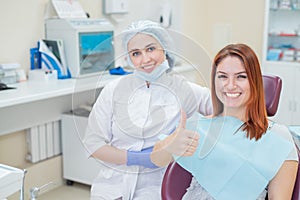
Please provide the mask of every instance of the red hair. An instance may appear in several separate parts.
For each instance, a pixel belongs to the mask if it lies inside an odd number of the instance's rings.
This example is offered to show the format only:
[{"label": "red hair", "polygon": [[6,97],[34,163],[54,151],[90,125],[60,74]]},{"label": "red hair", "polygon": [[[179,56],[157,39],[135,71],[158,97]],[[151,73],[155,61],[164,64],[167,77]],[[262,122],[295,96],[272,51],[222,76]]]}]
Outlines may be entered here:
[{"label": "red hair", "polygon": [[259,62],[257,57],[254,51],[248,46],[244,44],[230,44],[219,51],[215,57],[213,62],[211,76],[211,87],[212,101],[214,110],[213,112],[213,116],[217,116],[223,112],[223,104],[218,98],[216,94],[215,88],[215,84],[216,70],[220,62],[226,57],[231,56],[239,58],[243,64],[245,68],[249,82],[250,86],[250,91],[251,95],[246,104],[246,114],[245,118],[248,119],[243,126],[243,130],[247,132],[247,137],[251,139],[254,138],[258,141],[266,131],[268,127],[268,122],[266,109],[264,95],[264,91],[263,84],[262,75]]}]

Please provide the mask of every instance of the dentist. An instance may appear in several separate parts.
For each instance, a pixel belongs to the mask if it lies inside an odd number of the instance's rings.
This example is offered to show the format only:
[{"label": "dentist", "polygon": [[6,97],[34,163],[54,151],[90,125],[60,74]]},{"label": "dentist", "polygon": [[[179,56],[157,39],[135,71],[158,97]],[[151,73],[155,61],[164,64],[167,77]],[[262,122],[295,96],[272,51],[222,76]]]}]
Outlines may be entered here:
[{"label": "dentist", "polygon": [[150,154],[154,145],[159,139],[159,135],[163,134],[168,135],[175,129],[180,117],[180,110],[184,108],[189,118],[195,111],[207,116],[212,113],[212,107],[209,89],[190,82],[178,75],[170,73],[174,64],[174,59],[172,55],[172,42],[167,31],[158,24],[151,21],[135,21],[127,29],[122,32],[124,47],[127,53],[127,62],[135,69],[133,74],[129,74],[111,82],[102,90],[90,114],[84,142],[91,156],[99,161],[99,173],[92,184],[91,193],[91,200],[113,199],[134,200],[161,199],[161,185],[165,167],[159,167],[151,162]]}]

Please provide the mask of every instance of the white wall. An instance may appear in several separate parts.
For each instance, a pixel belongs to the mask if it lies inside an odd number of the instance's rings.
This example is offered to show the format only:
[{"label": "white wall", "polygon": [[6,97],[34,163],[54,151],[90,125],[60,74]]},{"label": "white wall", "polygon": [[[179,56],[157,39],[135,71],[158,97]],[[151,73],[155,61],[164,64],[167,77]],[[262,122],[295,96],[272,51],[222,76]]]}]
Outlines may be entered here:
[{"label": "white wall", "polygon": [[244,42],[251,46],[260,57],[262,51],[264,16],[264,9],[265,0],[253,0],[249,1],[243,0],[220,0],[216,1],[204,0],[188,0],[184,2],[183,30],[185,34],[192,38],[204,47],[209,53],[212,56],[216,54],[217,50],[214,45],[218,36],[224,34],[221,32],[217,33],[216,30],[223,25],[228,25],[231,29],[230,33],[231,37],[229,42]]},{"label": "white wall", "polygon": [[[226,40],[225,34],[229,35],[229,42],[245,42],[254,48],[259,55],[261,54],[262,45],[264,4],[264,1],[258,0],[247,1],[233,0],[221,0],[217,1],[201,0],[129,0],[130,11],[128,15],[114,16],[114,18],[118,19],[120,23],[115,23],[117,33],[126,26],[130,21],[138,19],[145,19],[145,18],[157,20],[157,12],[160,11],[161,5],[168,4],[173,8],[172,23],[171,29],[175,29],[191,40],[204,48],[210,56],[215,54],[222,40]],[[2,0],[0,4],[0,25],[1,29],[0,38],[0,63],[11,62],[19,62],[23,68],[28,72],[30,65],[30,58],[29,49],[36,46],[37,39],[44,38],[44,14],[47,0],[30,0],[22,1],[14,0],[6,1]],[[92,18],[97,18],[102,17],[102,0],[79,0],[85,10],[89,13]],[[228,33],[223,33],[225,29]],[[192,52],[194,55],[198,52]],[[191,57],[197,57],[196,55]]]},{"label": "white wall", "polygon": [[[0,63],[13,62],[19,62],[23,68],[28,71],[30,67],[30,56],[29,49],[36,46],[37,41],[45,36],[44,31],[44,16],[48,1],[46,0],[27,0],[25,1],[12,0],[8,1],[2,1],[0,4],[0,25],[1,29],[0,38]],[[123,15],[104,16],[112,21],[112,22],[116,27],[116,34],[126,26],[127,26],[130,21],[140,19],[155,19],[154,15],[159,11],[161,1],[142,0],[129,0],[130,13]],[[102,12],[102,0],[80,0],[84,10],[90,14],[91,18],[98,18],[103,17]],[[180,3],[180,0],[169,0],[173,3],[167,3],[173,7],[178,8],[177,4]],[[175,22],[179,20],[173,20],[175,26],[179,27]],[[175,18],[180,18],[180,15],[174,15]]]}]

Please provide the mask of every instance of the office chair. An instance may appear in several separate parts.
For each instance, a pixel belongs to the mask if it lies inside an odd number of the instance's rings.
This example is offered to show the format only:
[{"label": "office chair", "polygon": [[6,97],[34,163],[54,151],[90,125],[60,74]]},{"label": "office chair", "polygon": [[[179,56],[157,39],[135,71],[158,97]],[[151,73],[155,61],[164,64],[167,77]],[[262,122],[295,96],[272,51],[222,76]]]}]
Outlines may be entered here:
[{"label": "office chair", "polygon": [[[181,200],[186,191],[190,184],[192,177],[191,173],[187,171],[174,161],[168,166],[164,175],[161,191],[162,195],[162,200]],[[282,81],[279,77],[275,76],[267,75],[263,75],[264,90],[265,96],[265,100],[267,111],[268,116],[271,117],[275,115],[277,111],[278,106],[282,87]],[[300,200],[300,164],[298,167],[298,171],[296,183],[294,189],[293,196],[292,200]],[[298,155],[300,161],[300,153],[298,148]]]}]

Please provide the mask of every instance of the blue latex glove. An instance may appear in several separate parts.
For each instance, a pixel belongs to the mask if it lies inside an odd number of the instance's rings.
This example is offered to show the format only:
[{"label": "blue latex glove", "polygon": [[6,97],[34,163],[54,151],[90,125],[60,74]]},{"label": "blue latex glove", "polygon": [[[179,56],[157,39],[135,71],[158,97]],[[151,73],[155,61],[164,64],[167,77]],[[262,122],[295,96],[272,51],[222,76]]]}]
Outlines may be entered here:
[{"label": "blue latex glove", "polygon": [[153,164],[150,158],[150,155],[153,149],[153,147],[149,147],[149,148],[144,149],[141,151],[127,151],[127,164],[128,166],[135,165],[143,166],[147,168],[157,168],[159,167],[154,164]]},{"label": "blue latex glove", "polygon": [[125,75],[130,74],[133,72],[128,72],[124,70],[120,65],[119,67],[108,70],[110,71],[108,72],[112,75]]}]

